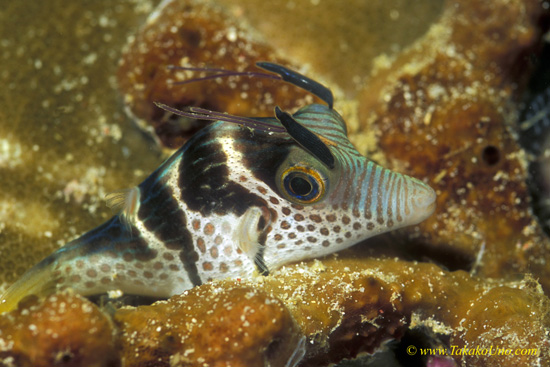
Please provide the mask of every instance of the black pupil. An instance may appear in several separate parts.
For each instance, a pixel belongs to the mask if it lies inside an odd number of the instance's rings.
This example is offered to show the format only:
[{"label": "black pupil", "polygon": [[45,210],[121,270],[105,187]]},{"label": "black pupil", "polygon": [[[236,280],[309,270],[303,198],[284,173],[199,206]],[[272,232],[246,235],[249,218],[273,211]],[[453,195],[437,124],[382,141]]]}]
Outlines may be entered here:
[{"label": "black pupil", "polygon": [[299,177],[294,177],[290,182],[290,187],[293,192],[294,193],[301,196],[304,196],[310,193],[312,189],[312,185],[306,179]]}]

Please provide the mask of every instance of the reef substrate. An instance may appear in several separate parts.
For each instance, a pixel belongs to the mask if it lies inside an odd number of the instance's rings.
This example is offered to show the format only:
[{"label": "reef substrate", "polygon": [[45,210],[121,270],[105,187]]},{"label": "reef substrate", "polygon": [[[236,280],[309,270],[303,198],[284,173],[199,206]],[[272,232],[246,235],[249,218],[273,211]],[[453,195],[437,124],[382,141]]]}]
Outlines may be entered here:
[{"label": "reef substrate", "polygon": [[[286,366],[288,361],[305,354],[299,366],[319,366],[354,357],[360,352],[375,352],[385,340],[401,337],[408,328],[425,326],[446,341],[447,353],[459,363],[470,366],[503,366],[513,360],[516,366],[546,365],[550,362],[548,332],[550,325],[549,302],[536,281],[528,279],[518,282],[497,282],[476,278],[463,271],[447,272],[433,264],[407,262],[395,259],[368,259],[352,256],[339,259],[337,257],[283,268],[271,276],[250,281],[234,281],[213,282],[149,306],[127,307],[114,311],[114,324],[94,304],[70,293],[58,294],[43,301],[29,300],[12,313],[0,315],[0,365],[37,366],[56,358],[64,360],[63,366],[128,365],[137,366]],[[475,348],[482,351],[476,354],[464,352]],[[497,356],[496,350],[510,351]]]},{"label": "reef substrate", "polygon": [[273,101],[285,110],[312,103],[313,96],[304,91],[277,81],[259,78],[240,77],[206,80],[183,84],[185,81],[207,77],[214,74],[177,69],[178,67],[211,68],[242,72],[258,72],[262,70],[254,66],[256,62],[267,60],[289,66],[289,62],[281,57],[251,29],[246,26],[244,18],[231,16],[225,9],[215,2],[202,1],[166,1],[155,11],[124,53],[118,73],[118,82],[128,107],[143,129],[152,133],[164,147],[177,148],[204,124],[177,119],[155,106],[153,102],[159,102],[175,108],[194,106],[248,117],[273,115]]},{"label": "reef substrate", "polygon": [[435,189],[438,196],[436,213],[413,230],[412,237],[426,255],[452,269],[473,270],[478,276],[498,279],[516,279],[529,272],[539,280],[546,292],[550,292],[550,241],[533,214],[527,182],[528,177],[526,154],[516,140],[518,102],[530,75],[530,57],[540,48],[542,36],[548,25],[549,13],[545,2],[461,0],[449,2],[440,21],[420,40],[389,64],[380,68],[359,97],[361,126],[357,134],[375,131],[379,148],[390,166],[427,182]]}]

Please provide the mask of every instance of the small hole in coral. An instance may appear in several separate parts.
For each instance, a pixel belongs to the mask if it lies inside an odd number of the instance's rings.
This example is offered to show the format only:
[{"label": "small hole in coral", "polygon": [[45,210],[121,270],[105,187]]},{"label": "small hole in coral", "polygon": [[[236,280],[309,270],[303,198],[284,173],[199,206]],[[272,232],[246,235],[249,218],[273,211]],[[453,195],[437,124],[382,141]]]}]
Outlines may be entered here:
[{"label": "small hole in coral", "polygon": [[160,344],[162,349],[169,352],[170,353],[175,353],[178,348],[180,346],[177,339],[172,335],[170,334],[166,334],[161,340],[161,344]]},{"label": "small hole in coral", "polygon": [[492,166],[498,163],[500,159],[500,152],[498,148],[492,145],[488,145],[483,149],[482,154],[482,158],[485,163]]},{"label": "small hole in coral", "polygon": [[277,339],[275,339],[269,344],[264,353],[265,356],[268,361],[271,361],[278,358],[281,351],[281,340]]},{"label": "small hole in coral", "polygon": [[60,351],[56,354],[54,364],[57,366],[61,366],[66,365],[72,362],[73,362],[74,356],[69,350],[64,350],[66,351]]}]

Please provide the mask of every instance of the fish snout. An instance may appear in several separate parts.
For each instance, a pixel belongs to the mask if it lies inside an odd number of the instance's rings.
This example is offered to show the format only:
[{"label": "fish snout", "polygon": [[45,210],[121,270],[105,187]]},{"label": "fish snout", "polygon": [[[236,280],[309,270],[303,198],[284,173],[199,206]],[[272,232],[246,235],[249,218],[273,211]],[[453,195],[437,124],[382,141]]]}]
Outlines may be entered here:
[{"label": "fish snout", "polygon": [[419,180],[411,177],[407,177],[408,192],[411,208],[408,220],[408,224],[411,225],[419,223],[426,219],[434,212],[436,205],[436,199],[437,197],[435,191],[430,186]]}]

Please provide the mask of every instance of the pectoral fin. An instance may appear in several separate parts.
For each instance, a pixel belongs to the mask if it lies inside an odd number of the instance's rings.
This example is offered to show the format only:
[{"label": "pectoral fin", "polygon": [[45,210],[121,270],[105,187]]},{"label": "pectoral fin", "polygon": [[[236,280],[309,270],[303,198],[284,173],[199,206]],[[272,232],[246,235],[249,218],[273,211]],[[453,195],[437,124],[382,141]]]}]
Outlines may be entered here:
[{"label": "pectoral fin", "polygon": [[241,218],[239,226],[239,235],[238,244],[239,248],[253,260],[260,274],[265,275],[269,275],[269,270],[264,259],[264,254],[265,242],[267,234],[271,228],[270,224],[271,220],[271,216],[267,208],[253,206],[246,211]]}]

